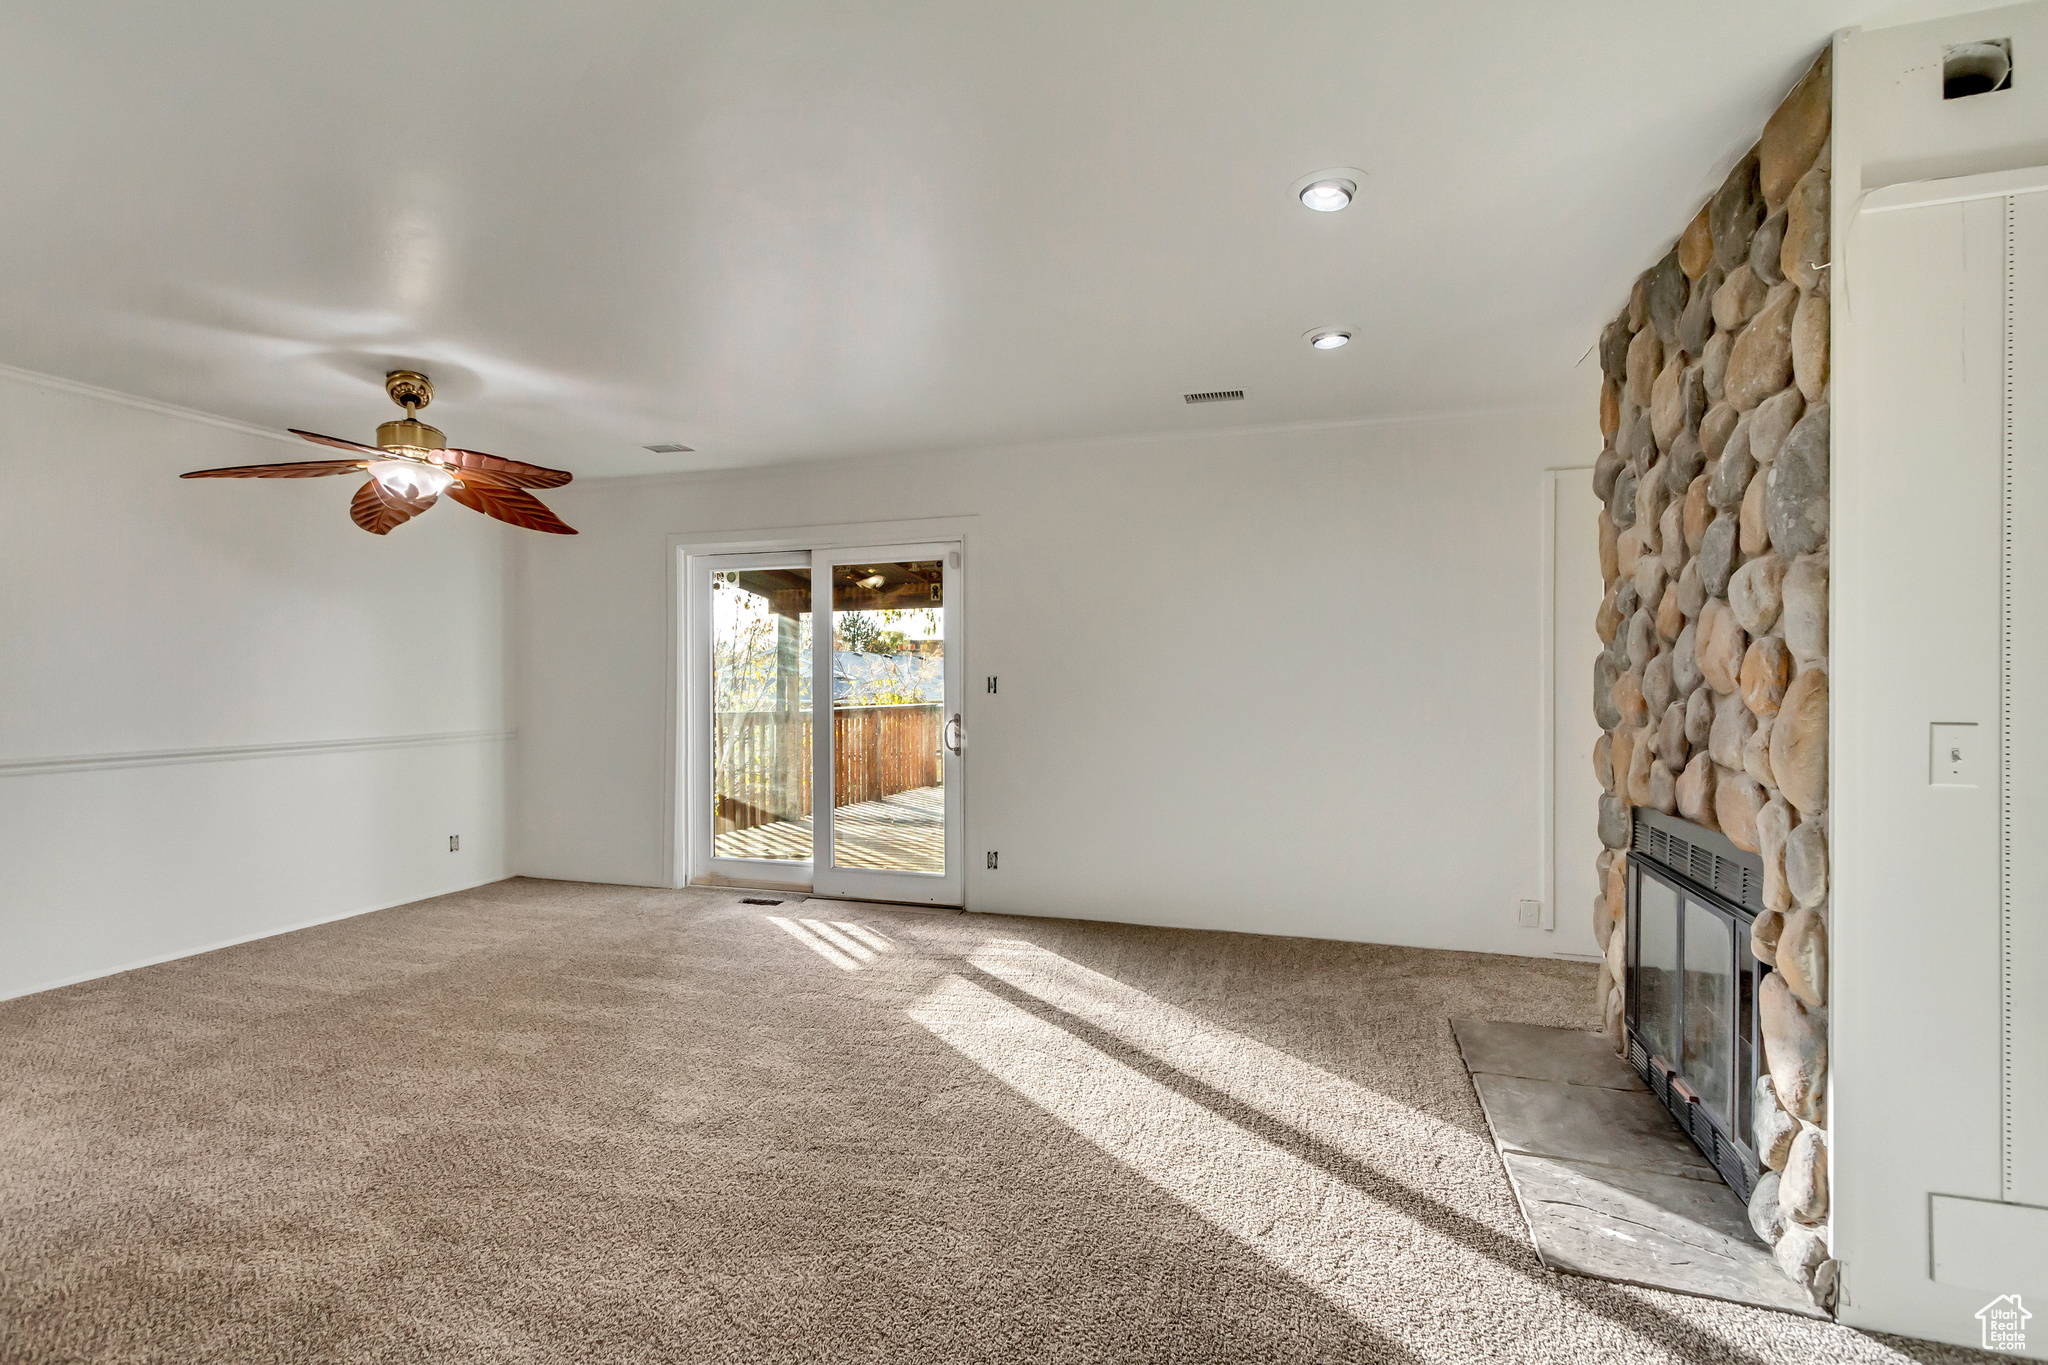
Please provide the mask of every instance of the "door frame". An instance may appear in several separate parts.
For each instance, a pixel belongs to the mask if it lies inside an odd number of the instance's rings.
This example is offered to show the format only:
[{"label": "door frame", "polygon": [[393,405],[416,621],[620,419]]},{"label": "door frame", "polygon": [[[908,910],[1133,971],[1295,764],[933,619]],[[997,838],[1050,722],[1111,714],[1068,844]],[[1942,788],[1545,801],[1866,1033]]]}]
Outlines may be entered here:
[{"label": "door frame", "polygon": [[[795,893],[810,892],[810,883],[693,881],[692,865],[700,840],[695,837],[698,798],[691,777],[707,742],[685,718],[692,687],[708,695],[708,680],[694,673],[689,648],[697,622],[689,588],[690,559],[713,554],[794,552],[936,542],[956,543],[961,557],[954,592],[961,610],[949,624],[955,637],[948,645],[958,660],[962,725],[972,731],[975,689],[964,685],[970,674],[970,572],[977,515],[932,518],[668,533],[665,540],[666,636],[664,667],[663,883],[676,890],[695,884],[730,884]],[[972,909],[979,879],[968,849],[973,848],[972,804],[963,779],[960,800],[960,832],[963,908]]]}]

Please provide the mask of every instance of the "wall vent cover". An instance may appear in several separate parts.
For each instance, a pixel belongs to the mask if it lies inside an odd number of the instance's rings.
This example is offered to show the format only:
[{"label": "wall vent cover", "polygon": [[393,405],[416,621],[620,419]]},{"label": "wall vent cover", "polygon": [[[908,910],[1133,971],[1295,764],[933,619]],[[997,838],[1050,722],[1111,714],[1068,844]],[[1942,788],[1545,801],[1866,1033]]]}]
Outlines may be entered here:
[{"label": "wall vent cover", "polygon": [[681,444],[669,443],[650,444],[642,448],[649,452],[660,454],[693,453],[693,448]]},{"label": "wall vent cover", "polygon": [[1233,401],[1242,401],[1246,395],[1242,389],[1191,393],[1184,394],[1184,403],[1191,404]]}]

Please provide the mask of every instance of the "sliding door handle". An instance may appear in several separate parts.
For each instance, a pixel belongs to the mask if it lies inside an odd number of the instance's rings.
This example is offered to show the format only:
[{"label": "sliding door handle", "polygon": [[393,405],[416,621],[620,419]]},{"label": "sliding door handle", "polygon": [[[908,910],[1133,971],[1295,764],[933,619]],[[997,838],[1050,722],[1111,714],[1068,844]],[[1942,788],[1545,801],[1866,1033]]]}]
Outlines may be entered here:
[{"label": "sliding door handle", "polygon": [[946,724],[944,732],[944,744],[956,757],[962,754],[962,744],[964,736],[961,715],[956,712]]}]

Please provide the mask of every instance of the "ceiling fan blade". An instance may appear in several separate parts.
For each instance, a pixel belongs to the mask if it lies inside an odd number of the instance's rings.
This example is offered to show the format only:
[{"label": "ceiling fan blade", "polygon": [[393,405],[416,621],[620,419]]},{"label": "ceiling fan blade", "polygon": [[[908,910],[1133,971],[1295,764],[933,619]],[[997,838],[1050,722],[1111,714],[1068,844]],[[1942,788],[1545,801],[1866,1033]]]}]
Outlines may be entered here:
[{"label": "ceiling fan blade", "polygon": [[438,457],[453,467],[466,472],[480,472],[495,475],[498,479],[515,487],[532,488],[552,488],[568,484],[573,477],[571,473],[464,449],[449,449],[437,452]]},{"label": "ceiling fan blade", "polygon": [[464,484],[447,489],[448,496],[475,511],[519,527],[557,534],[578,534],[529,492],[514,488],[502,488],[490,485]]},{"label": "ceiling fan blade", "polygon": [[388,458],[388,453],[380,448],[342,439],[297,429],[288,429],[290,433],[310,442],[326,445],[339,449],[359,451],[375,458]]},{"label": "ceiling fan blade", "polygon": [[353,499],[350,508],[351,517],[359,527],[373,534],[383,535],[431,507],[436,500],[434,495],[413,499],[386,487],[378,479],[372,478],[366,482]]},{"label": "ceiling fan blade", "polygon": [[186,478],[301,478],[343,474],[360,471],[366,467],[367,462],[362,460],[328,460],[282,463],[220,468],[188,472],[179,477]]}]

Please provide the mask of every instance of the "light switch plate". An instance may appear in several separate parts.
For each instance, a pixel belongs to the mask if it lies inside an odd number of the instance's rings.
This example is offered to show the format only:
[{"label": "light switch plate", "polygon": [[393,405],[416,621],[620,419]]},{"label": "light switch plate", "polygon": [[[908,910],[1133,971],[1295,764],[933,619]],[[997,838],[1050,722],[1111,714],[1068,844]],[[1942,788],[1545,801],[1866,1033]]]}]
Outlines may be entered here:
[{"label": "light switch plate", "polygon": [[1989,731],[1974,723],[1932,723],[1931,728],[1930,755],[1930,785],[1950,787],[1980,787],[1990,784],[1992,758]]}]

